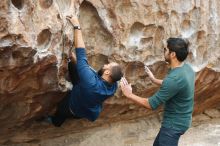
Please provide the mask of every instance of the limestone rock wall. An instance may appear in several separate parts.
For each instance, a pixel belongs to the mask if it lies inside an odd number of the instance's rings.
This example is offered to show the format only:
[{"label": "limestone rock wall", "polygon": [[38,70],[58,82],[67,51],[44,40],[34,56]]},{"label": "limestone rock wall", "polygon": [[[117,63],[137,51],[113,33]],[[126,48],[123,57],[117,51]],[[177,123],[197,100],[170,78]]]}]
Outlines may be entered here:
[{"label": "limestone rock wall", "polygon": [[84,120],[73,121],[63,129],[58,130],[51,127],[43,127],[38,125],[34,125],[34,119],[44,114],[53,112],[57,102],[64,96],[67,90],[71,89],[71,85],[68,79],[67,70],[62,61],[62,52],[67,53],[73,42],[73,37],[71,25],[64,19],[68,15],[79,15],[83,34],[86,45],[89,62],[96,70],[107,62],[116,61],[124,66],[125,75],[132,84],[135,93],[144,97],[148,97],[154,93],[158,87],[152,84],[144,70],[144,64],[148,64],[158,78],[163,78],[167,72],[167,67],[163,60],[163,51],[164,41],[170,37],[181,37],[188,38],[191,43],[190,48],[190,54],[186,62],[190,62],[197,73],[195,100],[195,114],[204,112],[205,109],[212,108],[219,108],[220,104],[220,48],[220,19],[220,0],[214,0],[103,0],[4,0],[0,0],[0,103],[0,123],[1,127],[0,136],[0,143],[26,142],[31,141],[37,138],[46,138],[59,136],[59,132],[63,135],[72,132],[76,132],[97,126],[107,122],[114,122],[122,120],[127,120],[150,115],[154,113],[135,105],[123,97],[119,90],[114,97],[105,102],[104,109],[100,119],[94,123],[90,123]]}]

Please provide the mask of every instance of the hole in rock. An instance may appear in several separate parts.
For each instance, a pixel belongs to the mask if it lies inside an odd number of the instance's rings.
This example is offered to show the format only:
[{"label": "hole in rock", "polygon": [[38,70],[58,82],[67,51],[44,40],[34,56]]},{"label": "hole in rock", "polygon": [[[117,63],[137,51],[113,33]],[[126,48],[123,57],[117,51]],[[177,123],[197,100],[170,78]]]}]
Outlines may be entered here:
[{"label": "hole in rock", "polygon": [[51,34],[52,35],[50,31],[48,30],[50,29],[45,29],[41,31],[37,38],[37,41],[38,45],[47,45],[49,42],[51,38]]},{"label": "hole in rock", "polygon": [[140,40],[143,36],[143,32],[144,26],[142,23],[136,22],[132,25],[130,32],[129,40],[128,42],[128,46],[130,46],[132,48],[137,48],[138,50],[139,46]]},{"label": "hole in rock", "polygon": [[157,26],[153,24],[152,24],[145,26],[145,27],[143,31],[143,35],[146,37],[153,37],[155,32],[157,28]]},{"label": "hole in rock", "polygon": [[197,34],[197,40],[198,42],[203,41],[206,37],[206,32],[202,30],[203,31],[198,31]]},{"label": "hole in rock", "polygon": [[57,19],[61,19],[60,14],[57,14]]},{"label": "hole in rock", "polygon": [[132,35],[133,34],[137,33],[142,32],[145,26],[144,25],[144,24],[137,22],[136,22],[132,25],[131,30]]},{"label": "hole in rock", "polygon": [[53,3],[53,0],[39,0],[40,5],[41,7],[46,9],[50,7]]},{"label": "hole in rock", "polygon": [[83,1],[81,5],[80,6],[80,18],[81,25],[85,40],[87,40],[87,46],[92,46],[89,48],[94,48],[97,54],[98,53],[106,55],[110,55],[112,53],[112,49],[113,45],[115,42],[112,35],[107,28],[107,26],[104,22],[99,15],[97,10],[91,3],[87,1]]},{"label": "hole in rock", "polygon": [[149,50],[153,43],[153,37],[148,37],[150,38],[142,38],[140,41],[140,45],[146,48],[149,48]]},{"label": "hole in rock", "polygon": [[163,46],[163,42],[160,40],[164,40],[165,35],[165,31],[163,27],[164,26],[158,26],[158,28],[156,30],[154,40],[154,44],[155,52],[153,53],[158,54],[163,54],[163,48],[162,50]]},{"label": "hole in rock", "polygon": [[190,29],[191,27],[191,22],[188,20],[184,20],[181,25],[181,29],[182,27],[183,31],[186,31]]},{"label": "hole in rock", "polygon": [[14,58],[18,58],[22,57],[22,55],[20,51],[13,51],[12,54],[13,59]]},{"label": "hole in rock", "polygon": [[11,0],[12,4],[18,9],[22,9],[23,8],[24,0]]}]

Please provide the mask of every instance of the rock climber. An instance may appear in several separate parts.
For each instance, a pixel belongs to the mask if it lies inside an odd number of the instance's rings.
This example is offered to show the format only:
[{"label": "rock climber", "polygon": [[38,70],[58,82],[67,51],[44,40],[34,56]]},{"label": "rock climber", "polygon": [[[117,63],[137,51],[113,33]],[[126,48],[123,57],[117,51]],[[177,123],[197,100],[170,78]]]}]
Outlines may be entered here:
[{"label": "rock climber", "polygon": [[58,104],[57,109],[54,115],[46,117],[47,121],[51,122],[53,125],[58,127],[62,125],[67,118],[84,118],[90,121],[94,121],[98,118],[100,113],[102,110],[102,105],[105,100],[114,95],[117,89],[117,81],[119,81],[123,75],[122,69],[120,65],[116,62],[112,62],[108,64],[106,64],[97,72],[90,67],[87,60],[85,45],[83,39],[80,24],[77,17],[67,17],[67,20],[71,23],[73,27],[74,39],[75,50],[75,54],[71,51],[69,51],[69,56],[70,60],[68,64],[68,68],[71,81],[73,85],[72,89],[68,95]]}]

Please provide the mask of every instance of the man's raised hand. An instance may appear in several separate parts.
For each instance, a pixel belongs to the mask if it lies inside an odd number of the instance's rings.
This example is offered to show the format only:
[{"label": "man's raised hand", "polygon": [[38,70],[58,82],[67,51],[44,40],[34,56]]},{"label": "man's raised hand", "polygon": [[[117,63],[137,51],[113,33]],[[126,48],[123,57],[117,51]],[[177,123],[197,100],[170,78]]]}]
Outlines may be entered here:
[{"label": "man's raised hand", "polygon": [[148,75],[151,81],[154,81],[155,78],[153,74],[147,66],[147,65],[144,66],[145,70],[145,71]]},{"label": "man's raised hand", "polygon": [[66,16],[66,19],[69,20],[70,23],[74,26],[79,25],[79,21],[77,17],[75,16]]},{"label": "man's raised hand", "polygon": [[127,81],[123,76],[120,82],[120,86],[123,94],[127,97],[129,97],[132,93],[132,88],[130,83],[129,85]]}]

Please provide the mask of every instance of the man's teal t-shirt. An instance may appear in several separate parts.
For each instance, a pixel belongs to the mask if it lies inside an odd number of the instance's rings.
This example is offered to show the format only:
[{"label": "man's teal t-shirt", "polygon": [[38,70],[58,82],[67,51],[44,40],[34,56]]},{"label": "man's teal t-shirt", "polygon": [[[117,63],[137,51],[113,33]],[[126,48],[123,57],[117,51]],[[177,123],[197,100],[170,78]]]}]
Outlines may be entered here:
[{"label": "man's teal t-shirt", "polygon": [[192,115],[194,103],[194,99],[195,77],[195,73],[191,67],[187,64],[185,63],[180,67],[176,67],[178,68],[171,69],[166,77],[163,81],[161,86],[158,92],[156,92],[153,96],[149,98],[149,104],[151,105],[152,109],[156,109],[160,104],[164,104],[164,111],[163,118],[162,127],[169,128],[176,130],[186,131],[191,125],[192,119]]}]

